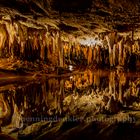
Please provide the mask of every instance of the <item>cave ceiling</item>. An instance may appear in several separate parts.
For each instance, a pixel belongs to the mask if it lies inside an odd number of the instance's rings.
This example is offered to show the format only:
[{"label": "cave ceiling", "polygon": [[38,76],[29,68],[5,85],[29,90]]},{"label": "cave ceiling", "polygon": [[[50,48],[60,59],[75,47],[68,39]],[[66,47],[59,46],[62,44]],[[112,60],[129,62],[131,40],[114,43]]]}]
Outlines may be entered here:
[{"label": "cave ceiling", "polygon": [[4,0],[0,0],[0,15],[9,15],[15,20],[25,20],[36,21],[39,23],[49,23],[61,29],[61,31],[67,34],[71,34],[75,36],[95,35],[97,34],[115,31],[115,32],[119,32],[121,34],[129,34],[133,31],[135,32],[135,36],[139,36],[140,28],[139,30],[140,24],[140,1],[138,0],[133,1],[131,0],[100,0],[7,0],[9,1]]}]

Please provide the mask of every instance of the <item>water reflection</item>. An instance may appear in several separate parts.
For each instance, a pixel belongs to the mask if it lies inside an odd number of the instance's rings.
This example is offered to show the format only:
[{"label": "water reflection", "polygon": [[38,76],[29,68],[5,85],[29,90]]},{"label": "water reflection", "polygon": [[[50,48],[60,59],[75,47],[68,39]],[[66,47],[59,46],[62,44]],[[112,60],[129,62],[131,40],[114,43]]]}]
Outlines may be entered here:
[{"label": "water reflection", "polygon": [[[67,97],[72,96],[70,97],[79,98],[84,97],[84,102],[90,102],[85,98],[92,95],[92,99],[101,96],[101,99],[105,102],[109,102],[109,99],[113,97],[115,100],[119,101],[122,105],[127,106],[131,105],[135,101],[137,101],[137,97],[139,97],[140,93],[140,79],[139,74],[128,74],[122,72],[112,71],[113,72],[99,70],[97,71],[93,71],[88,69],[79,73],[66,78],[51,78],[49,79],[45,77],[35,80],[37,81],[30,82],[26,84],[12,84],[11,89],[2,88],[0,95],[0,117],[3,121],[2,126],[12,128],[22,128],[25,122],[29,124],[34,122],[27,120],[22,120],[26,118],[45,117],[55,116],[56,115],[62,117],[66,115],[70,110],[66,109],[65,106],[66,102],[64,102]],[[68,105],[71,106],[70,102]],[[35,120],[38,121],[40,120]]]}]

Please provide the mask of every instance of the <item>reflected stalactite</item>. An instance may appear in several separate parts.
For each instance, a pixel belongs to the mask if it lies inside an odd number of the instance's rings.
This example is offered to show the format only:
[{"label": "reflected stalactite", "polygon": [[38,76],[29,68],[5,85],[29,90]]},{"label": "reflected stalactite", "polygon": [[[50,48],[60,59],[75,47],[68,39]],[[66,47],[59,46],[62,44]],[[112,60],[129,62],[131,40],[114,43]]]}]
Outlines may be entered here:
[{"label": "reflected stalactite", "polygon": [[44,101],[47,106],[48,106],[47,93],[47,87],[45,82],[43,82],[42,87],[43,100],[43,103]]},{"label": "reflected stalactite", "polygon": [[[95,111],[93,112],[99,112],[95,108],[101,108],[106,110],[111,113],[117,113],[120,109],[118,105],[119,104],[123,105],[128,107],[132,105],[133,98],[139,97],[139,78],[135,78],[127,77],[126,73],[120,71],[120,72],[113,71],[111,72],[104,72],[100,70],[94,71],[87,69],[81,73],[78,73],[69,77],[61,79],[62,78],[48,78],[50,79],[44,78],[35,83],[34,82],[23,87],[18,88],[13,84],[14,93],[12,90],[5,95],[2,93],[0,93],[1,101],[0,103],[2,108],[1,110],[6,115],[0,115],[5,117],[9,120],[8,123],[3,123],[3,127],[11,130],[16,128],[21,129],[24,125],[34,123],[25,118],[34,118],[42,116],[43,117],[52,117],[56,115],[61,117],[69,113],[75,113],[77,106],[80,110],[84,109],[84,111],[89,111],[90,106],[89,102],[91,102],[92,107]],[[80,106],[84,104],[84,108]],[[38,119],[34,121],[39,121]],[[101,106],[99,107],[99,103]],[[97,107],[96,106],[97,103]]]},{"label": "reflected stalactite", "polygon": [[122,104],[123,102],[124,90],[124,86],[126,83],[126,78],[124,74],[125,73],[121,73],[117,76],[119,76],[119,95],[118,99]]},{"label": "reflected stalactite", "polygon": [[6,103],[2,94],[0,94],[0,119],[2,119],[6,117],[7,115],[8,117],[9,111],[7,105],[7,103]]},{"label": "reflected stalactite", "polygon": [[[11,123],[13,111],[14,111],[12,101],[12,97],[8,95],[6,96],[5,97],[4,93],[0,93],[0,130],[2,126],[2,128],[5,126],[9,125]],[[3,130],[2,131],[3,133]]]},{"label": "reflected stalactite", "polygon": [[14,103],[14,109],[13,107],[14,110],[11,121],[10,125],[7,127],[10,127],[14,129],[14,128],[18,128],[19,129],[23,127],[23,119],[21,115],[22,111],[19,111],[17,106],[14,102],[13,105]]},{"label": "reflected stalactite", "polygon": [[109,76],[109,93],[113,95],[115,100],[116,98],[116,72],[111,72]]}]

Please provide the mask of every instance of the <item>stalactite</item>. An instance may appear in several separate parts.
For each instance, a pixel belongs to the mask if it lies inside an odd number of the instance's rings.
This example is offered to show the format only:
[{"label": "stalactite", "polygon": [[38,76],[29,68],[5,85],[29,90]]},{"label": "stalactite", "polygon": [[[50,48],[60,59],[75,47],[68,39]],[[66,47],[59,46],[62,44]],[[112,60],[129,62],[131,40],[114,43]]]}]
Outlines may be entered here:
[{"label": "stalactite", "polygon": [[89,74],[89,84],[92,85],[93,83],[93,72],[89,70],[88,72]]},{"label": "stalactite", "polygon": [[3,53],[2,50],[5,46],[6,40],[8,39],[7,32],[5,28],[5,25],[4,24],[0,24],[0,55],[1,57]]},{"label": "stalactite", "polygon": [[88,56],[88,65],[90,65],[92,61],[92,49],[93,48],[89,47]]},{"label": "stalactite", "polygon": [[20,40],[20,44],[19,42],[21,49],[20,47],[20,51],[21,55],[23,55],[25,48],[26,39],[27,35],[26,37],[27,32],[27,28],[22,26],[22,25],[17,24],[18,28],[18,33]]},{"label": "stalactite", "polygon": [[84,47],[84,52],[83,52],[86,59],[87,57],[87,47]]},{"label": "stalactite", "polygon": [[[42,46],[42,51],[41,49],[43,61],[46,63],[47,57],[48,57],[47,50],[47,40],[46,33],[45,31],[43,35]],[[43,53],[43,51],[44,51],[44,52]]]},{"label": "stalactite", "polygon": [[48,59],[51,60],[52,50],[52,46],[51,37],[49,33],[48,37],[47,41],[48,39],[48,44],[47,42],[48,46]]},{"label": "stalactite", "polygon": [[113,46],[113,64],[115,67],[116,63],[116,53],[117,45],[115,43]]},{"label": "stalactite", "polygon": [[56,31],[55,36],[55,53],[58,53],[58,43],[59,37],[59,33],[60,32]]},{"label": "stalactite", "polygon": [[100,57],[101,57],[100,53],[101,55],[101,50],[100,46],[97,45],[97,57],[96,58],[97,64],[99,64],[101,60]]},{"label": "stalactite", "polygon": [[132,47],[133,43],[129,37],[127,37],[125,44],[127,47],[129,53],[131,56],[132,51]]},{"label": "stalactite", "polygon": [[42,41],[39,43],[41,43],[40,46],[41,44],[40,53],[40,57],[42,61],[44,61],[45,55],[45,49],[44,36],[43,37],[44,33],[42,36]]},{"label": "stalactite", "polygon": [[52,44],[53,49],[53,53],[55,53],[56,49],[55,38],[55,34],[56,33],[52,32],[52,42],[53,46]]},{"label": "stalactite", "polygon": [[56,64],[58,67],[59,63],[59,31],[56,31],[55,38],[55,45],[56,43],[55,49],[55,53],[57,60],[56,59]]},{"label": "stalactite", "polygon": [[69,53],[68,49],[69,50],[68,46],[65,42],[63,46],[64,52],[64,53],[67,57]]},{"label": "stalactite", "polygon": [[63,53],[63,48],[61,38],[61,32],[59,32],[58,44],[59,54],[59,66],[62,67],[64,66],[64,62]]},{"label": "stalactite", "polygon": [[95,49],[93,51],[94,55],[94,59],[92,60],[96,61],[97,55],[97,48],[96,47],[92,48]]},{"label": "stalactite", "polygon": [[119,55],[118,60],[119,58],[118,63],[119,61],[119,65],[122,65],[122,59],[123,53],[122,55],[123,51],[123,39],[119,42],[118,43]]},{"label": "stalactite", "polygon": [[49,54],[50,56],[49,51],[49,33],[48,30],[45,34],[45,39],[46,43],[45,41],[46,47],[45,46],[46,51],[45,60],[48,60],[49,58]]},{"label": "stalactite", "polygon": [[9,37],[9,50],[12,58],[14,58],[14,41],[16,36],[16,32],[12,23],[9,23],[7,22],[5,23],[6,27]]},{"label": "stalactite", "polygon": [[51,54],[53,54],[53,46],[54,48],[53,43],[53,36],[51,34],[50,39],[50,45],[49,43],[50,47],[49,45],[50,53]]},{"label": "stalactite", "polygon": [[109,57],[110,66],[113,66],[113,60],[112,62],[113,57],[112,54],[112,50],[114,43],[114,38],[115,40],[114,36],[115,38],[114,34],[110,33],[110,34],[106,36],[106,39],[108,43]]},{"label": "stalactite", "polygon": [[100,83],[100,81],[99,70],[95,76],[94,74],[94,84],[99,87]]},{"label": "stalactite", "polygon": [[71,63],[71,43],[69,41],[68,46],[68,62]]}]

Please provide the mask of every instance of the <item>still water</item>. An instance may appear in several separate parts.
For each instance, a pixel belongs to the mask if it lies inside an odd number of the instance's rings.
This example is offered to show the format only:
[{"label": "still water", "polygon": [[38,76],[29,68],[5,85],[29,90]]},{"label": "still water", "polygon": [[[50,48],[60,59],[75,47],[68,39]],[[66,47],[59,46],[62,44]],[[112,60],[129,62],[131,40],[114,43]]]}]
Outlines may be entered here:
[{"label": "still water", "polygon": [[69,99],[81,98],[84,97],[85,107],[90,100],[87,100],[87,97],[92,96],[91,101],[94,97],[99,98],[106,97],[110,98],[112,96],[124,106],[130,107],[136,101],[140,94],[140,77],[139,73],[126,73],[118,71],[104,71],[100,70],[94,71],[86,69],[76,74],[71,74],[70,76],[49,78],[45,76],[39,77],[15,77],[8,80],[1,79],[0,90],[0,115],[2,126],[2,130],[7,133],[9,129],[22,128],[25,124],[28,125],[40,121],[45,118],[46,119],[53,116],[63,117],[72,110],[66,108],[66,105],[71,106],[73,105],[75,100],[71,103],[70,103]]}]

